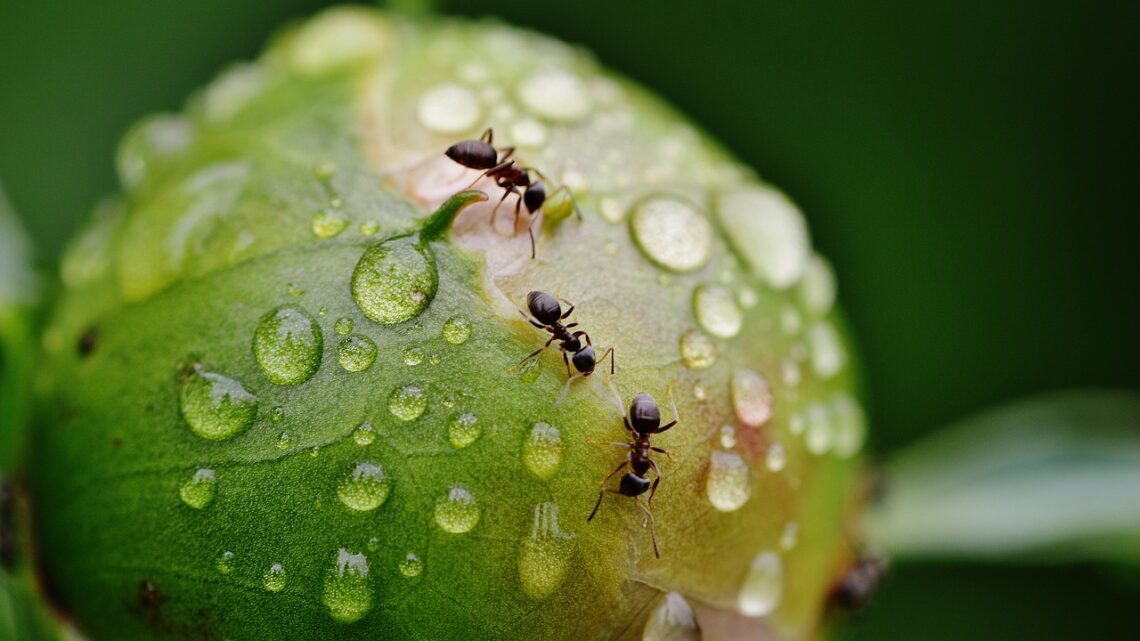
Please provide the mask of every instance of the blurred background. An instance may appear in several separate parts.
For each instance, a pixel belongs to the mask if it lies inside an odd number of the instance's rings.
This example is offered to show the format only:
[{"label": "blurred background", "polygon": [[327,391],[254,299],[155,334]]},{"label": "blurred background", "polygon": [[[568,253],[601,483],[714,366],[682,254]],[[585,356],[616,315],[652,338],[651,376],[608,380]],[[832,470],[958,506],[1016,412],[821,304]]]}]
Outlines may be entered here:
[{"label": "blurred background", "polygon": [[[1137,250],[1138,118],[1140,3],[1092,2],[798,2],[792,3],[580,0],[559,3],[504,1],[438,3],[446,13],[496,17],[585,46],[605,64],[657,91],[802,205],[819,249],[834,262],[841,296],[863,353],[874,453],[881,457],[956,419],[1028,394],[1072,387],[1140,388],[1140,257]],[[6,0],[0,1],[0,178],[39,246],[39,260],[48,267],[96,199],[115,188],[112,153],[126,127],[146,112],[175,109],[228,61],[253,57],[277,26],[330,4],[316,0],[112,0],[104,3]],[[1129,615],[1140,597],[1140,574],[1133,568],[1075,565],[1053,567],[948,563],[899,564],[872,608],[852,620],[841,636],[846,640],[1136,639],[1138,625]]]}]

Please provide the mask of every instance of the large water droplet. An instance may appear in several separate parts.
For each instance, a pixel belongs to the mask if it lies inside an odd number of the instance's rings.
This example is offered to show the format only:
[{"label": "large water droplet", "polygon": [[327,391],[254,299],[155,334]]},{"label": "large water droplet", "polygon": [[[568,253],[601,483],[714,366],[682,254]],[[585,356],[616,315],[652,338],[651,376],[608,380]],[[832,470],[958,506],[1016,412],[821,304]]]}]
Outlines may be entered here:
[{"label": "large water droplet", "polygon": [[771,613],[779,605],[783,590],[783,565],[779,556],[774,552],[766,551],[759,554],[752,560],[738,596],[738,606],[741,613],[751,617],[760,617]]},{"label": "large water droplet", "polygon": [[702,633],[692,609],[683,596],[676,592],[669,592],[661,597],[659,602],[647,619],[642,635],[642,641],[702,641]]},{"label": "large water droplet", "polygon": [[322,333],[315,319],[304,310],[294,305],[284,305],[264,315],[259,322],[253,338],[253,353],[262,371],[273,384],[288,386],[300,384],[310,379],[319,368],[322,356],[323,342]]},{"label": "large water droplet", "polygon": [[349,222],[348,218],[344,215],[336,211],[330,210],[324,210],[312,217],[311,224],[311,229],[313,234],[317,237],[323,239],[333,238],[341,233],[347,226]]},{"label": "large water droplet", "polygon": [[359,511],[369,511],[377,508],[384,503],[390,494],[391,482],[380,465],[370,462],[358,462],[339,484],[337,492],[338,497],[343,504],[351,509]]},{"label": "large water droplet", "polygon": [[468,532],[476,526],[480,518],[480,510],[473,494],[465,487],[461,485],[455,485],[449,491],[447,495],[441,497],[437,500],[434,512],[435,521],[440,528],[447,532],[455,534],[462,534]]},{"label": "large water droplet", "polygon": [[564,447],[560,431],[555,426],[542,422],[534,423],[528,439],[524,443],[522,457],[525,466],[532,474],[541,479],[549,479],[556,473],[562,463]]},{"label": "large water droplet", "polygon": [[831,406],[834,422],[834,454],[844,458],[850,457],[858,453],[864,442],[866,430],[866,420],[862,409],[858,402],[845,393],[839,393],[832,399]]},{"label": "large water droplet", "polygon": [[768,382],[762,375],[752,370],[744,368],[737,368],[733,374],[731,387],[734,410],[738,419],[745,424],[754,427],[763,426],[771,417],[773,399]]},{"label": "large water droplet", "polygon": [[391,414],[401,421],[409,422],[415,420],[421,416],[427,407],[427,397],[423,388],[415,384],[407,384],[392,390],[388,400],[388,408]]},{"label": "large water droplet", "polygon": [[574,547],[574,537],[561,531],[558,520],[558,506],[553,503],[541,503],[534,508],[534,522],[530,536],[523,541],[519,559],[519,577],[524,593],[534,599],[544,599],[552,594],[564,581]]},{"label": "large water droplet", "polygon": [[518,95],[524,105],[537,115],[553,121],[570,122],[578,120],[587,114],[591,106],[591,101],[586,87],[579,77],[569,72],[558,69],[548,69],[535,72],[522,81],[518,89]]},{"label": "large water droplet", "polygon": [[191,370],[185,373],[180,396],[180,406],[183,417],[193,433],[200,437],[211,440],[223,440],[231,438],[246,430],[256,417],[258,408],[257,398],[243,388],[239,382],[224,376],[204,370],[201,365],[195,364]]},{"label": "large water droplet", "polygon": [[354,323],[353,319],[347,317],[343,317],[336,320],[334,324],[334,331],[340,335],[348,335],[354,330]]},{"label": "large water droplet", "polygon": [[232,573],[235,565],[235,554],[231,551],[224,551],[217,559],[215,563],[215,567],[221,574],[226,575]]},{"label": "large water droplet", "polygon": [[407,578],[413,578],[419,576],[423,570],[423,561],[413,552],[408,552],[403,560],[400,561],[398,566],[401,574]]},{"label": "large water droplet", "polygon": [[343,369],[350,372],[358,372],[366,370],[373,364],[377,353],[377,345],[369,338],[359,334],[354,334],[343,339],[338,343],[337,350],[338,362]]},{"label": "large water droplet", "polygon": [[807,228],[799,211],[784,195],[769,189],[749,187],[726,193],[717,202],[717,213],[728,234],[730,241],[754,270],[776,289],[784,289],[799,281],[807,262],[809,247]]},{"label": "large water droplet", "polygon": [[351,623],[357,621],[366,615],[372,606],[372,592],[369,586],[368,577],[369,570],[366,556],[362,553],[353,553],[342,547],[337,554],[336,563],[326,574],[322,599],[332,618],[339,623]]},{"label": "large water droplet", "polygon": [[194,137],[193,126],[189,120],[179,115],[161,114],[146,118],[131,129],[123,139],[117,151],[117,167],[120,181],[126,189],[131,190],[142,184],[155,167],[177,156],[189,147]]},{"label": "large water droplet", "polygon": [[743,315],[735,300],[733,292],[725,286],[705,284],[696,288],[693,297],[694,312],[698,322],[708,333],[720,338],[731,338],[737,335],[742,327]]},{"label": "large water droplet", "polygon": [[750,498],[752,489],[750,469],[742,457],[734,451],[714,450],[711,455],[706,487],[708,497],[711,504],[718,510],[725,512],[735,511],[743,506]]},{"label": "large water droplet", "polygon": [[651,196],[634,207],[629,223],[632,236],[637,245],[650,260],[662,267],[679,272],[691,271],[699,268],[707,262],[711,251],[713,231],[707,217],[688,201],[668,196]]},{"label": "large water droplet", "polygon": [[214,470],[205,468],[201,468],[196,471],[192,477],[180,487],[180,497],[183,503],[192,508],[200,510],[208,506],[214,500],[217,482]]},{"label": "large water droplet", "polygon": [[765,464],[768,470],[774,473],[778,473],[786,467],[787,461],[787,452],[785,447],[779,442],[772,442],[767,449],[765,457]]},{"label": "large water droplet", "polygon": [[833,325],[825,321],[819,321],[809,326],[807,330],[807,336],[810,347],[812,367],[814,372],[823,379],[831,378],[842,368],[846,360],[846,354],[839,337]]},{"label": "large water droplet", "polygon": [[265,573],[263,577],[263,585],[266,590],[270,592],[279,592],[284,589],[286,582],[286,574],[283,565],[279,563],[274,563]]},{"label": "large water droplet", "polygon": [[372,444],[376,438],[376,432],[371,422],[365,421],[356,427],[352,435],[354,442],[360,446],[367,446]]},{"label": "large water droplet", "polygon": [[470,89],[451,83],[444,83],[431,88],[420,97],[417,107],[418,119],[423,126],[435,132],[449,134],[461,133],[470,129],[476,124],[482,114],[477,96]]},{"label": "large water droplet", "polygon": [[351,285],[352,294],[361,311],[371,320],[384,324],[393,324],[405,321],[421,313],[434,297],[438,283],[435,259],[428,248],[418,246],[409,238],[397,238],[372,245],[364,253],[354,269]]},{"label": "large water droplet", "polygon": [[683,363],[688,367],[694,369],[704,369],[714,365],[718,356],[718,351],[714,341],[698,330],[689,330],[680,337],[680,352]]},{"label": "large water droplet", "polygon": [[470,338],[472,327],[470,321],[460,315],[447,320],[443,328],[443,336],[446,341],[453,345],[459,345],[464,343]]},{"label": "large water droplet", "polygon": [[481,434],[482,429],[479,424],[478,418],[473,414],[469,413],[461,413],[453,418],[450,423],[448,437],[452,446],[458,449],[466,447],[475,442]]}]

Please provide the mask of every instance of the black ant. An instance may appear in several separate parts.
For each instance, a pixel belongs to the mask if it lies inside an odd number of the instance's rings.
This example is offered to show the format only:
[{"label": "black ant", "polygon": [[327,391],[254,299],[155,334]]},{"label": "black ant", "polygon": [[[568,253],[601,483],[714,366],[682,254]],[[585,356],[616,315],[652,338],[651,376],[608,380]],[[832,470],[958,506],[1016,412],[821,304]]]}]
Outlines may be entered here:
[{"label": "black ant", "polygon": [[[601,358],[597,358],[589,335],[584,331],[570,332],[579,323],[575,322],[563,325],[562,321],[568,318],[576,307],[567,301],[568,309],[563,313],[558,298],[548,293],[540,291],[530,291],[527,296],[527,305],[533,319],[526,316],[525,312],[519,311],[534,326],[549,332],[551,336],[544,346],[536,350],[520,361],[520,365],[544,351],[555,341],[559,341],[559,345],[569,378],[564,394],[573,380],[588,376],[594,372],[597,363],[611,357],[611,374],[615,373],[614,350],[611,346],[606,350]],[[573,375],[570,368],[571,362],[579,374]]]},{"label": "black ant", "polygon": [[[657,402],[647,392],[640,392],[633,398],[627,415],[623,408],[623,422],[633,439],[632,443],[611,443],[611,445],[628,449],[627,458],[602,480],[598,500],[586,521],[592,521],[597,512],[606,493],[612,493],[633,498],[646,517],[642,527],[648,524],[656,558],[660,558],[654,527],[654,521],[651,509],[653,497],[662,477],[660,468],[651,458],[651,451],[669,456],[666,450],[650,445],[651,435],[662,433],[676,425],[680,421],[670,386],[670,398],[675,420],[661,426],[661,415]],[[604,484],[627,466],[633,469],[621,477],[618,490],[606,488]],[[647,492],[649,496],[646,504],[642,504],[638,497]],[[651,469],[656,477],[652,482],[646,477]],[[620,409],[620,398],[617,399]]]},{"label": "black ant", "polygon": [[[493,144],[493,129],[488,127],[479,139],[462,140],[450,146],[445,153],[448,158],[465,167],[483,172],[472,184],[485,177],[491,177],[504,192],[492,213],[492,226],[499,207],[512,192],[518,198],[515,208],[515,225],[520,215],[520,207],[524,205],[531,217],[528,229],[531,245],[532,260],[535,256],[535,242],[533,226],[536,219],[535,215],[542,207],[548,197],[544,183],[530,177],[531,171],[544,180],[542,173],[532,167],[522,165],[511,158],[516,150],[513,146],[499,150]],[[550,195],[565,191],[569,196],[569,191],[564,185]]]}]

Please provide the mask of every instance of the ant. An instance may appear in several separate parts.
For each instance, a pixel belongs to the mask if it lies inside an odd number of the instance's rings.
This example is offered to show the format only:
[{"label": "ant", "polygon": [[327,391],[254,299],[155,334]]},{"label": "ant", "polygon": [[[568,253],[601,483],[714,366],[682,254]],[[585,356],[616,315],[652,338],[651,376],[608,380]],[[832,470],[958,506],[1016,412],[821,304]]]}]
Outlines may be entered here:
[{"label": "ant", "polygon": [[[493,143],[493,128],[487,128],[479,139],[463,140],[451,145],[444,154],[453,161],[465,167],[483,172],[472,184],[485,177],[490,177],[505,191],[492,212],[492,226],[499,207],[511,193],[516,195],[515,222],[517,226],[521,206],[525,206],[531,218],[528,228],[531,246],[531,259],[535,258],[535,241],[533,227],[536,219],[535,215],[542,207],[548,197],[544,183],[530,177],[531,171],[543,179],[546,178],[535,168],[522,165],[511,158],[516,150],[513,146],[498,150]],[[549,195],[565,192],[569,195],[569,191],[564,185]],[[575,212],[581,217],[575,204]]]},{"label": "ant", "polygon": [[[608,348],[601,358],[597,358],[589,335],[584,331],[570,332],[579,323],[575,322],[564,325],[562,321],[569,318],[576,306],[566,301],[568,308],[564,313],[557,297],[543,291],[530,291],[527,296],[527,306],[533,319],[527,316],[525,312],[519,311],[532,325],[551,334],[544,346],[536,350],[521,360],[519,365],[536,356],[549,347],[554,341],[558,341],[569,378],[563,392],[563,397],[574,379],[591,375],[594,371],[597,363],[610,357],[611,365],[611,375],[615,373],[614,352],[613,347]],[[573,375],[570,368],[571,362],[579,374]],[[585,340],[584,346],[581,339]]]},{"label": "ant", "polygon": [[[592,521],[596,514],[606,493],[612,493],[633,498],[638,506],[647,515],[642,527],[648,524],[656,558],[660,558],[651,508],[653,498],[662,477],[660,468],[651,458],[651,451],[669,456],[666,450],[650,445],[651,435],[662,433],[676,425],[680,421],[670,385],[669,393],[675,420],[661,426],[661,415],[657,402],[647,392],[640,392],[632,400],[627,414],[623,408],[623,421],[632,438],[632,443],[609,443],[614,446],[628,449],[627,458],[602,480],[598,499],[586,522]],[[604,484],[627,466],[633,469],[621,477],[618,490],[606,488]],[[649,496],[646,504],[642,504],[638,497],[647,492]],[[646,477],[651,469],[656,476],[652,482]],[[614,388],[615,399],[621,409],[621,402]]]}]

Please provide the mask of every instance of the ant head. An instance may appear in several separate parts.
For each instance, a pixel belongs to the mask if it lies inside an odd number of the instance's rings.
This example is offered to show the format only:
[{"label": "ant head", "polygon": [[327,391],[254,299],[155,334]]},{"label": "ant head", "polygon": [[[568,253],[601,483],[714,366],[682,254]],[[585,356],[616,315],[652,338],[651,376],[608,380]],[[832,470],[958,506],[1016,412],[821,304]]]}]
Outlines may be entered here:
[{"label": "ant head", "polygon": [[640,496],[649,490],[651,483],[648,479],[633,472],[628,472],[620,480],[619,490],[622,495],[632,497]]},{"label": "ant head", "polygon": [[551,325],[560,320],[562,312],[559,302],[554,296],[545,292],[537,291],[531,291],[527,296],[527,305],[530,312],[536,320],[545,325]]},{"label": "ant head", "polygon": [[633,428],[639,433],[653,432],[661,423],[661,415],[656,401],[647,392],[639,392],[630,403],[629,416]]},{"label": "ant head", "polygon": [[463,140],[452,145],[446,150],[445,155],[455,162],[471,169],[484,170],[494,167],[498,161],[498,152],[494,146],[482,140]]},{"label": "ant head", "polygon": [[572,337],[561,343],[562,350],[563,349],[574,353],[576,358],[578,353],[580,353],[582,349],[582,345],[580,339]]},{"label": "ant head", "polygon": [[533,214],[543,206],[546,198],[546,191],[542,181],[535,181],[525,191],[523,197],[524,203],[529,213]]},{"label": "ant head", "polygon": [[590,346],[581,347],[579,342],[579,350],[575,351],[572,360],[574,366],[578,371],[584,375],[589,375],[594,371],[596,363],[596,354],[594,348]]}]

